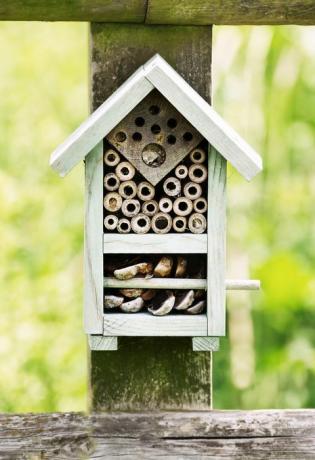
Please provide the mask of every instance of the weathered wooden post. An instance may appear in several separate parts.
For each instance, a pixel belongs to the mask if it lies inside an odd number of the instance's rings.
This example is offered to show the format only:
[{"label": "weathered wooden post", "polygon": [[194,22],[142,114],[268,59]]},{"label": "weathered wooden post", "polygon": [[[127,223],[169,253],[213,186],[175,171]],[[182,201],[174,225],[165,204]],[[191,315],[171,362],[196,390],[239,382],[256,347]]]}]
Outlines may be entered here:
[{"label": "weathered wooden post", "polygon": [[[138,410],[167,409],[211,409],[211,393],[212,373],[210,352],[193,352],[190,338],[120,338],[118,351],[92,351],[90,364],[91,380],[91,406],[93,410]],[[211,26],[201,27],[109,24],[91,23],[91,101],[93,111],[108,97],[140,66],[156,53],[160,53],[206,100],[211,101],[211,49],[212,43]]]}]

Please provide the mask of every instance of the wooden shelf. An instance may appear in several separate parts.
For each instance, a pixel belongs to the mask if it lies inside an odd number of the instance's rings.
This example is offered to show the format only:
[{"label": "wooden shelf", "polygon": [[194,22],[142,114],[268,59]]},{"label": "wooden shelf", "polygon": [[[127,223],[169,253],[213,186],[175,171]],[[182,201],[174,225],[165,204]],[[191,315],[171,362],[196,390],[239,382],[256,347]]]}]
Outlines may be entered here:
[{"label": "wooden shelf", "polygon": [[194,315],[183,314],[179,315],[168,315],[160,317],[154,316],[149,313],[111,313],[103,315],[104,323],[103,336],[152,336],[156,337],[167,336],[198,337],[202,337],[207,336],[207,319],[206,314]]},{"label": "wooden shelf", "polygon": [[[104,277],[104,288],[133,288],[156,289],[207,289],[207,279],[172,278],[135,278],[128,280],[119,280],[113,277]],[[226,290],[260,290],[260,280],[239,280],[227,279],[225,283]]]},{"label": "wooden shelf", "polygon": [[188,233],[179,234],[175,233],[162,234],[162,235],[150,233],[143,235],[133,234],[104,233],[103,242],[103,254],[117,254],[121,253],[136,254],[138,253],[143,254],[172,254],[192,254],[196,253],[205,254],[207,253],[207,234],[200,234],[200,235]]}]

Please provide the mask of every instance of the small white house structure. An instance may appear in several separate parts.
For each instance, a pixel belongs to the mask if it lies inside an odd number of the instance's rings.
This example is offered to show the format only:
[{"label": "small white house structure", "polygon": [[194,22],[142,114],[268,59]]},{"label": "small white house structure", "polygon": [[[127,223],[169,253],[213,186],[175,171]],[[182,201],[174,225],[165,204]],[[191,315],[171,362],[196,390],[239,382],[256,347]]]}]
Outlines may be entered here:
[{"label": "small white house structure", "polygon": [[225,301],[227,289],[258,289],[260,282],[252,280],[225,280],[226,161],[230,162],[246,180],[250,180],[262,170],[262,159],[175,70],[160,55],[156,55],[139,69],[53,152],[50,163],[52,168],[63,177],[80,161],[85,159],[86,180],[85,251],[85,284],[84,325],[92,349],[117,350],[119,336],[191,336],[195,350],[216,350],[219,336],[225,336]]}]

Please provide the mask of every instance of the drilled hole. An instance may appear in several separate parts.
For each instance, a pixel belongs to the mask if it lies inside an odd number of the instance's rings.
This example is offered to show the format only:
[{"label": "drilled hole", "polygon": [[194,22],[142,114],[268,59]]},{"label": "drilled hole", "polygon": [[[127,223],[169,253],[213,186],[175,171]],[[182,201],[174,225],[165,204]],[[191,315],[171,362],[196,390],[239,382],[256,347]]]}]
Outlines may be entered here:
[{"label": "drilled hole", "polygon": [[152,115],[156,115],[159,114],[160,110],[160,109],[157,105],[153,105],[149,107],[149,111]]},{"label": "drilled hole", "polygon": [[191,132],[185,132],[183,136],[183,139],[188,142],[189,140],[190,142],[193,138],[193,136]]},{"label": "drilled hole", "polygon": [[154,134],[159,134],[161,131],[161,129],[159,125],[155,124],[153,126],[152,124],[151,131]]},{"label": "drilled hole", "polygon": [[134,141],[138,142],[142,140],[142,136],[141,133],[137,132],[135,132],[132,137]]},{"label": "drilled hole", "polygon": [[167,122],[168,127],[172,129],[174,129],[177,125],[177,120],[173,118],[170,118]]},{"label": "drilled hole", "polygon": [[125,141],[127,137],[125,133],[123,131],[119,131],[121,132],[116,133],[115,138],[117,142],[123,142]]},{"label": "drilled hole", "polygon": [[169,135],[167,138],[167,142],[172,145],[174,145],[176,142],[176,137],[173,135]]},{"label": "drilled hole", "polygon": [[137,117],[135,120],[135,122],[136,126],[140,127],[144,126],[145,123],[145,119],[142,117]]}]

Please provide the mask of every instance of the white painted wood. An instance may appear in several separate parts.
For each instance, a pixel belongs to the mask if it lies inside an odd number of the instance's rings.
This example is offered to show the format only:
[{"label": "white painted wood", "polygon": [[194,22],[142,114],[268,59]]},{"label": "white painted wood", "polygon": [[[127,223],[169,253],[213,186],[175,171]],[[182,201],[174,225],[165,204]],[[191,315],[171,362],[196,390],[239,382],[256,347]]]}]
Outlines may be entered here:
[{"label": "white painted wood", "polygon": [[102,320],[103,310],[103,211],[102,203],[103,197],[103,147],[101,142],[96,146],[86,158],[85,169],[85,235],[84,258],[85,284],[84,282],[84,328],[86,333],[91,334],[102,334],[103,330],[103,324]]},{"label": "white painted wood", "polygon": [[117,351],[118,349],[118,338],[113,336],[111,337],[105,337],[101,335],[89,335],[88,338],[90,349],[93,351]]},{"label": "white painted wood", "polygon": [[109,336],[152,336],[156,337],[163,336],[185,336],[189,337],[198,336],[202,337],[207,335],[207,320],[206,315],[197,315],[193,316],[179,315],[169,315],[161,317],[157,317],[147,313],[125,314],[121,313],[104,314],[104,335]]},{"label": "white painted wood", "polygon": [[157,54],[149,61],[144,66],[145,76],[175,107],[209,142],[227,160],[248,180],[252,179],[254,176],[262,170],[262,160],[259,154],[241,138],[223,118],[162,58]]},{"label": "white painted wood", "polygon": [[[208,282],[206,279],[176,278],[135,278],[128,280],[119,280],[113,277],[104,277],[104,287],[109,288],[129,288],[160,289],[203,289],[207,290]],[[225,282],[225,290],[260,290],[260,280],[235,280],[227,279]]]},{"label": "white painted wood", "polygon": [[220,345],[218,337],[193,337],[192,339],[192,343],[193,351],[212,351],[214,352],[219,351],[219,345]]},{"label": "white painted wood", "polygon": [[92,148],[118,124],[155,86],[195,128],[247,179],[249,180],[262,170],[262,160],[258,153],[247,144],[193,88],[159,55],[156,55],[140,68],[119,88],[56,149],[51,156],[50,166],[64,177],[72,168],[90,152]]},{"label": "white painted wood", "polygon": [[226,296],[225,292],[226,238],[226,161],[214,148],[210,148],[208,163],[208,240],[207,273],[208,281],[207,302],[208,336],[225,336],[225,310]]},{"label": "white painted wood", "polygon": [[187,254],[198,253],[203,254],[207,252],[207,234],[202,234],[198,235],[192,234],[170,234],[166,235],[154,234],[148,234],[144,235],[136,234],[126,234],[104,233],[104,253],[111,254],[125,253],[129,254],[133,253],[152,254],[158,253],[163,254],[178,253]]},{"label": "white painted wood", "polygon": [[80,161],[120,122],[154,87],[144,76],[143,68],[140,68],[94,112],[52,153],[50,163],[51,167],[63,177]]}]

